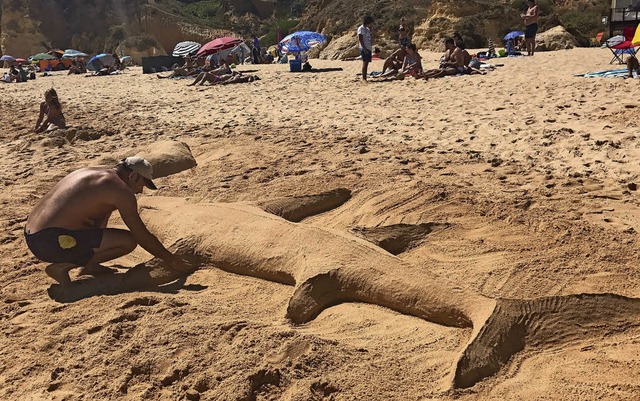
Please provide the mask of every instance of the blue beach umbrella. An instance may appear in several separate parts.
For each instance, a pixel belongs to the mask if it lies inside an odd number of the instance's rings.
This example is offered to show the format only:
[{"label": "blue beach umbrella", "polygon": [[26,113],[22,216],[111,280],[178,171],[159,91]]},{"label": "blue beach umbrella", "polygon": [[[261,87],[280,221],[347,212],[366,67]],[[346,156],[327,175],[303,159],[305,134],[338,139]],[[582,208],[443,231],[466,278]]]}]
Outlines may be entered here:
[{"label": "blue beach umbrella", "polygon": [[12,62],[16,60],[11,56],[9,55],[2,55],[4,56],[0,57],[0,61],[5,61]]},{"label": "blue beach umbrella", "polygon": [[87,64],[87,69],[94,71],[99,71],[103,68],[108,67],[115,64],[115,60],[111,54],[102,53],[104,54],[99,54],[91,58]]},{"label": "blue beach umbrella", "polygon": [[524,33],[520,31],[513,31],[509,33],[502,39],[506,41],[525,35],[524,34]]},{"label": "blue beach umbrella", "polygon": [[297,53],[303,51],[307,51],[314,47],[326,42],[326,36],[316,32],[306,31],[299,31],[286,36],[278,45],[283,53]]}]

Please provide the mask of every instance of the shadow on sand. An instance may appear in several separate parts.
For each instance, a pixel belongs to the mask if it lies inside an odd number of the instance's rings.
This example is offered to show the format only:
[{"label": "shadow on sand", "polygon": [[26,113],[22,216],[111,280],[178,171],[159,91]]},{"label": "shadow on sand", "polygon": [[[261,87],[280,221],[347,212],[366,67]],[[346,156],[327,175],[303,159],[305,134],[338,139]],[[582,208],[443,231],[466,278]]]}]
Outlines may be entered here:
[{"label": "shadow on sand", "polygon": [[68,287],[57,284],[51,285],[47,291],[50,297],[54,300],[61,303],[69,303],[94,296],[111,295],[140,291],[149,291],[165,293],[176,293],[181,289],[193,291],[200,291],[206,289],[206,286],[196,285],[184,285],[189,274],[179,275],[175,273],[168,274],[166,270],[158,274],[159,269],[150,269],[144,264],[139,264],[124,273],[118,273],[82,279],[73,281]]}]

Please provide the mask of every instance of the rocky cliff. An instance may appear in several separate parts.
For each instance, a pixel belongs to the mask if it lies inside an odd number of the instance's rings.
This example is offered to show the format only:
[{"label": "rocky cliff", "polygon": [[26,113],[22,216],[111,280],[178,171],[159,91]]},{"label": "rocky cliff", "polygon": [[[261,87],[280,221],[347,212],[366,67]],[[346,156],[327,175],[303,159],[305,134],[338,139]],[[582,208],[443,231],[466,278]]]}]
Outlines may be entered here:
[{"label": "rocky cliff", "polygon": [[[341,58],[354,52],[355,29],[363,15],[372,15],[376,20],[376,43],[385,48],[395,47],[395,30],[401,17],[405,17],[415,43],[421,48],[437,48],[443,37],[457,31],[461,33],[470,47],[484,47],[489,37],[497,41],[507,32],[523,28],[519,15],[526,7],[526,0],[406,0],[401,2],[390,0],[369,1],[359,0],[192,0],[0,0],[0,53],[17,56],[26,56],[54,48],[75,48],[91,53],[120,49],[125,53],[137,55],[164,54],[171,51],[175,43],[184,40],[195,40],[203,43],[217,36],[232,34],[247,36],[253,32],[264,35],[267,46],[275,40],[275,29],[304,29],[320,31],[328,36],[330,42],[319,54],[325,58]],[[539,0],[542,30],[561,25],[577,38],[578,44],[586,45],[597,30],[604,30],[600,25],[600,15],[607,15],[609,0]]]},{"label": "rocky cliff", "polygon": [[183,40],[195,40],[204,43],[217,36],[229,34],[229,30],[209,27],[192,22],[185,18],[171,13],[143,0],[0,0],[0,53],[23,57],[55,48],[74,48],[89,53],[111,52],[120,48],[124,53],[141,55],[164,54],[171,51],[176,43]]}]

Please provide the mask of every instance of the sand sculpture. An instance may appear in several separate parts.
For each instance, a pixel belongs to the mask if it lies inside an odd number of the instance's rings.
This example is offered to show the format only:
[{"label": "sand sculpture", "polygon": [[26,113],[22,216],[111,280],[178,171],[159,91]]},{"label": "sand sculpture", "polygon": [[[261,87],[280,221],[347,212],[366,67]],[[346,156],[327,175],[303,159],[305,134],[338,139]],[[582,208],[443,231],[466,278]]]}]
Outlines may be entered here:
[{"label": "sand sculpture", "polygon": [[[152,231],[158,233],[195,267],[206,266],[295,286],[285,315],[295,324],[309,322],[325,309],[343,302],[364,302],[378,305],[442,325],[472,329],[471,338],[455,365],[451,380],[453,387],[470,387],[482,379],[497,373],[514,354],[528,347],[553,347],[575,339],[600,336],[612,331],[627,329],[638,324],[637,315],[640,311],[640,300],[609,294],[585,294],[551,297],[531,300],[493,299],[474,293],[430,272],[427,266],[417,267],[354,235],[292,222],[263,210],[278,210],[286,215],[292,211],[296,218],[325,210],[348,199],[347,190],[338,190],[318,195],[261,203],[262,208],[252,204],[190,204],[182,198],[149,197],[141,199],[142,216]],[[152,260],[144,266],[138,266],[127,273],[100,279],[103,293],[114,293],[170,283],[181,277],[164,269],[160,261]],[[69,291],[78,297],[89,289],[80,282]]]},{"label": "sand sculpture", "polygon": [[[355,235],[296,222],[306,217],[333,209],[348,201],[351,196],[350,190],[339,189],[322,194],[282,199],[254,204],[190,203],[183,198],[149,197],[140,199],[141,215],[148,227],[188,261],[194,270],[206,266],[295,286],[285,315],[294,325],[309,322],[327,308],[345,302],[361,302],[375,304],[441,325],[472,329],[470,340],[462,351],[452,371],[451,387],[469,387],[481,380],[498,372],[513,355],[527,348],[552,347],[577,339],[602,336],[613,331],[622,331],[639,325],[640,300],[612,294],[582,294],[526,300],[510,299],[492,299],[468,290],[430,271],[428,266],[416,266]],[[154,259],[125,273],[74,282],[67,290],[55,285],[49,289],[50,295],[63,303],[98,294],[112,294],[149,288],[171,288],[171,284],[186,278],[163,268],[161,260]],[[385,228],[374,229],[376,244],[393,243],[394,254],[403,251],[390,239],[399,232],[397,227],[390,227],[388,239],[384,238]],[[431,225],[418,225],[412,233],[429,232]]]}]

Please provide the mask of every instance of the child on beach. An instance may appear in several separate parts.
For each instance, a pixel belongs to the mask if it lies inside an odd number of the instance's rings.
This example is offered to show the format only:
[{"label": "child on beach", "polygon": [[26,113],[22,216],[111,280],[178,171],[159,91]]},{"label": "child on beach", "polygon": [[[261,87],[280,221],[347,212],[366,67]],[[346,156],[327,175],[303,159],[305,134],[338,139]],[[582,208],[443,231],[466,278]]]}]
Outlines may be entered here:
[{"label": "child on beach", "polygon": [[357,28],[357,34],[359,43],[360,53],[362,60],[363,64],[362,71],[362,78],[365,82],[367,79],[367,75],[368,65],[372,60],[372,36],[370,28],[374,24],[374,19],[370,16],[365,16],[363,19],[363,24]]},{"label": "child on beach", "polygon": [[34,131],[38,133],[47,130],[52,130],[58,128],[66,128],[66,121],[61,109],[61,105],[58,99],[58,96],[54,88],[50,88],[45,93],[45,101],[40,104],[40,113]]}]

